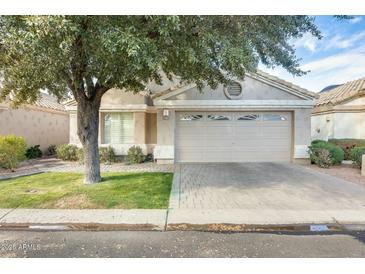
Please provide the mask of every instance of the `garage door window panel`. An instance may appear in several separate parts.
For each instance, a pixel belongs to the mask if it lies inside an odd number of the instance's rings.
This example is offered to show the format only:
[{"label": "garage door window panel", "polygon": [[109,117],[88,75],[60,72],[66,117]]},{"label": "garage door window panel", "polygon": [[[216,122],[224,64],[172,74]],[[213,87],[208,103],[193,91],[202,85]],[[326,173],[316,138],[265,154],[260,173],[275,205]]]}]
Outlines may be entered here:
[{"label": "garage door window panel", "polygon": [[203,119],[203,115],[199,114],[180,114],[180,121],[198,121]]},{"label": "garage door window panel", "polygon": [[258,114],[247,114],[243,115],[239,115],[237,119],[239,121],[259,121],[260,119],[260,115]]},{"label": "garage door window panel", "polygon": [[263,119],[265,121],[286,121],[288,120],[287,116],[278,114],[264,114]]},{"label": "garage door window panel", "polygon": [[210,114],[207,116],[208,120],[215,121],[224,121],[231,120],[229,116],[217,114]]}]

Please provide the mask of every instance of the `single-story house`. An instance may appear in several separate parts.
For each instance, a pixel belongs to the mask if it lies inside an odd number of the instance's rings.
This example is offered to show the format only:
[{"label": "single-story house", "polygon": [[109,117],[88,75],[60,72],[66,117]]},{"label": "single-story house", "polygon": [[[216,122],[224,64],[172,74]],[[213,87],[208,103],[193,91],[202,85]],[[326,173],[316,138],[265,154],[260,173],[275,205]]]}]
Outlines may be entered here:
[{"label": "single-story house", "polygon": [[326,140],[334,138],[346,138],[365,139],[365,77],[357,80],[349,82],[322,93],[317,101],[312,113],[312,139],[321,139]]},{"label": "single-story house", "polygon": [[[246,75],[243,81],[235,81],[229,86],[220,85],[214,90],[207,86],[200,92],[194,84],[183,85],[176,82],[171,82],[166,79],[163,85],[150,84],[145,91],[135,94],[114,89],[110,90],[103,96],[100,109],[100,131],[99,142],[100,146],[112,146],[117,154],[124,156],[132,145],[139,145],[145,153],[153,153],[155,159],[159,163],[186,162],[262,162],[273,161],[288,162],[307,158],[307,147],[311,142],[310,127],[310,118],[316,94],[263,72],[258,71]],[[76,116],[77,105],[75,101],[70,101],[65,106],[70,114],[70,143],[79,145]]]},{"label": "single-story house", "polygon": [[28,146],[40,145],[41,150],[46,151],[50,145],[54,145],[68,143],[69,135],[69,115],[63,104],[58,103],[56,98],[42,92],[40,97],[33,105],[25,104],[18,108],[12,108],[11,105],[12,98],[11,94],[5,101],[0,102],[0,135],[8,135],[12,134],[18,136],[24,137]]}]

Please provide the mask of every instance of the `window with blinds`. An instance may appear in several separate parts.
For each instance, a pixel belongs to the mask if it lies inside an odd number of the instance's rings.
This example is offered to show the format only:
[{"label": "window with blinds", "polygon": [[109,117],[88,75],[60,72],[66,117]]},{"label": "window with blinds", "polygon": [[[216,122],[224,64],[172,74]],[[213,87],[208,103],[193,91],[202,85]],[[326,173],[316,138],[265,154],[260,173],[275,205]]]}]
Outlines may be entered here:
[{"label": "window with blinds", "polygon": [[133,113],[107,113],[104,118],[104,144],[127,144],[134,143],[134,128]]}]

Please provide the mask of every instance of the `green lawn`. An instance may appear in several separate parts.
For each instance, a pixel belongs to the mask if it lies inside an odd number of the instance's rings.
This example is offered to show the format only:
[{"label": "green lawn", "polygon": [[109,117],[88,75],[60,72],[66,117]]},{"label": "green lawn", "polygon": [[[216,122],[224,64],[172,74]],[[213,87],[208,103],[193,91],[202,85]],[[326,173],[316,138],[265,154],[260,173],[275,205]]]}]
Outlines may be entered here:
[{"label": "green lawn", "polygon": [[169,197],[173,174],[171,173],[106,173],[102,175],[103,179],[101,183],[89,185],[83,184],[83,175],[78,173],[45,173],[13,179],[0,180],[0,208],[60,208],[64,209],[69,208],[77,209],[88,208],[119,208],[130,209],[134,208],[145,209],[152,208],[159,209],[168,207]]}]

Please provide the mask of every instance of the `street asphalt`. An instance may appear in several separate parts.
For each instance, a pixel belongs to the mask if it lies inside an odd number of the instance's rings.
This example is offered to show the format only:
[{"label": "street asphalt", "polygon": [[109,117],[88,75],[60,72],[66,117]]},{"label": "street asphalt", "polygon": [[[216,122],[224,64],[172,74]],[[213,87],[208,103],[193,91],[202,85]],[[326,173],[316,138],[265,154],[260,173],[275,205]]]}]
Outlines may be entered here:
[{"label": "street asphalt", "polygon": [[224,233],[184,231],[171,231],[167,232],[149,231],[120,231],[98,232],[85,231],[61,232],[2,231],[0,233],[0,257],[130,257],[134,258],[149,257],[236,257],[312,257],[318,258],[329,257],[365,257],[365,232],[329,233],[322,234],[310,233]]}]

